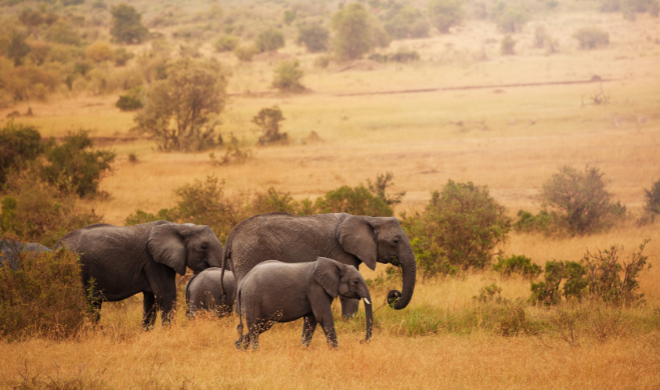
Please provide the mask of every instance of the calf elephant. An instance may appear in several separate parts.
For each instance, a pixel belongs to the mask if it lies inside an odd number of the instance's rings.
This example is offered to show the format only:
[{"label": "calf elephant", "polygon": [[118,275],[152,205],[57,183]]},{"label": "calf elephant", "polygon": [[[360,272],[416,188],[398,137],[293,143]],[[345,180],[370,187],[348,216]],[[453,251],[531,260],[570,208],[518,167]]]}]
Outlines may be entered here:
[{"label": "calf elephant", "polygon": [[[338,296],[354,299],[364,299],[366,312],[366,342],[371,339],[373,323],[373,312],[368,289],[362,276],[355,267],[342,264],[334,260],[320,257],[313,262],[291,264],[273,260],[260,263],[251,270],[240,282],[237,293],[239,320],[238,332],[240,336],[236,343],[237,348],[242,349],[251,344],[254,349],[258,348],[258,334],[265,332],[276,322],[288,322],[304,318],[302,337],[302,344],[307,347],[311,341],[317,323],[321,325],[330,346],[336,348],[338,344],[331,307],[332,300]],[[242,312],[244,307],[248,334],[243,335]]]},{"label": "calf elephant", "polygon": [[[290,263],[314,261],[318,257],[328,257],[347,265],[351,265],[358,269],[360,264],[365,263],[371,270],[375,269],[377,262],[388,263],[401,267],[403,272],[403,293],[393,289],[388,295],[388,301],[397,309],[402,309],[407,306],[413,294],[416,276],[416,267],[415,258],[409,241],[396,218],[357,216],[344,213],[324,214],[308,216],[296,216],[281,212],[258,215],[245,220],[237,225],[231,232],[226,242],[223,264],[229,263],[239,284],[248,272],[259,263],[272,259]],[[342,314],[346,317],[356,313],[359,301],[342,297]]]},{"label": "calf elephant", "polygon": [[201,309],[215,312],[220,318],[225,315],[231,313],[235,299],[236,287],[236,281],[231,271],[224,273],[224,285],[227,292],[227,305],[221,305],[221,301],[222,295],[221,291],[220,280],[222,273],[220,268],[212,267],[192,276],[186,285],[186,290],[187,314],[192,317]]},{"label": "calf elephant", "polygon": [[171,319],[173,306],[176,301],[176,291],[175,274],[184,275],[187,267],[196,272],[200,272],[207,268],[220,265],[223,254],[223,246],[208,226],[189,224],[177,224],[166,221],[158,221],[132,226],[120,227],[107,224],[97,224],[88,226],[69,233],[57,242],[54,249],[67,248],[80,254],[82,274],[86,288],[93,286],[95,300],[91,302],[100,311],[102,301],[117,301],[125,299],[139,292],[143,292],[143,325],[145,329],[152,328],[156,318],[156,308],[160,308],[163,324],[168,324]]},{"label": "calf elephant", "polygon": [[25,252],[41,253],[42,252],[50,252],[50,249],[38,243],[22,243],[17,241],[7,240],[0,240],[0,267],[5,266],[5,264],[13,270],[18,270],[19,268],[20,253]]}]

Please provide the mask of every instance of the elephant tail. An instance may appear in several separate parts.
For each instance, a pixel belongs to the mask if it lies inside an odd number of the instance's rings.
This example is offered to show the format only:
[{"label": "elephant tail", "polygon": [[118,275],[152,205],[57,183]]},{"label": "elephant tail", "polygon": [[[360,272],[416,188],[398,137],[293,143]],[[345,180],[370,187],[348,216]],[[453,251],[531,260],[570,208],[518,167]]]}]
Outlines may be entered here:
[{"label": "elephant tail", "polygon": [[237,331],[240,337],[242,338],[243,334],[242,311],[241,298],[241,291],[242,290],[238,289],[237,294],[238,308],[239,320],[239,324],[237,327]]}]

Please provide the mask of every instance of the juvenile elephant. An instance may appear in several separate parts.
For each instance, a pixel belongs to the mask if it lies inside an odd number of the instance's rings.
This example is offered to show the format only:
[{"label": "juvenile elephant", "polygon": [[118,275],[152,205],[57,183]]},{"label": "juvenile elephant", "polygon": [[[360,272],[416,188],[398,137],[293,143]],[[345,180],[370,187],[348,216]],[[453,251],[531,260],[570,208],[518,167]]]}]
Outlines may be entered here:
[{"label": "juvenile elephant", "polygon": [[[273,260],[259,263],[240,281],[237,293],[238,310],[240,322],[237,329],[240,336],[235,345],[240,349],[244,349],[250,344],[257,350],[259,334],[265,332],[276,322],[288,322],[304,318],[302,337],[302,344],[308,347],[318,322],[321,325],[329,345],[334,348],[338,346],[331,307],[332,300],[338,296],[354,299],[364,299],[366,314],[366,342],[371,339],[373,324],[373,314],[369,291],[363,278],[355,267],[345,265],[331,259],[320,257],[315,261],[303,263],[285,263]],[[248,333],[243,336],[242,308],[244,308]]]},{"label": "juvenile elephant", "polygon": [[227,294],[227,305],[221,305],[221,293],[220,280],[222,273],[220,268],[212,267],[192,276],[186,285],[186,289],[187,315],[193,317],[199,309],[214,311],[220,318],[225,315],[231,313],[235,299],[236,293],[236,281],[231,271],[226,272],[224,276],[224,284]]},{"label": "juvenile elephant", "polygon": [[189,224],[177,224],[166,221],[157,221],[138,225],[122,227],[105,224],[95,224],[71,232],[57,242],[53,249],[67,248],[80,254],[82,274],[86,289],[93,285],[95,298],[92,302],[100,313],[102,301],[117,301],[125,299],[139,292],[143,292],[143,327],[148,330],[155,323],[157,307],[161,310],[163,325],[168,324],[171,319],[173,306],[176,301],[176,291],[175,274],[185,275],[187,267],[198,273],[207,268],[220,265],[223,253],[223,246],[208,226]]},{"label": "juvenile elephant", "polygon": [[38,243],[23,243],[11,240],[0,240],[0,268],[6,265],[10,268],[15,271],[19,269],[20,252],[33,252],[37,254],[44,252],[50,252],[50,249]]},{"label": "juvenile elephant", "polygon": [[[324,214],[308,216],[296,216],[281,212],[258,215],[245,220],[237,225],[231,232],[227,240],[223,262],[229,262],[238,284],[256,264],[272,259],[289,263],[308,262],[313,261],[318,257],[328,257],[347,265],[351,265],[358,269],[360,264],[365,263],[371,270],[375,269],[377,262],[393,264],[402,268],[403,276],[403,293],[393,289],[388,295],[388,300],[391,304],[396,302],[395,309],[402,309],[407,306],[413,294],[416,276],[416,266],[414,254],[408,239],[396,218],[357,216],[344,213]],[[346,317],[356,313],[359,301],[342,298],[342,314]]]}]

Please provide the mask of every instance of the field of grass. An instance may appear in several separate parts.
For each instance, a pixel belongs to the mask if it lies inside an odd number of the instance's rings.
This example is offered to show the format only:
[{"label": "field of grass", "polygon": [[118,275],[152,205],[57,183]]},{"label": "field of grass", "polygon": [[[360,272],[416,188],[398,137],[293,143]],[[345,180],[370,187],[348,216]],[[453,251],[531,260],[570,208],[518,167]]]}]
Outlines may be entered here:
[{"label": "field of grass", "polygon": [[[213,174],[224,181],[228,194],[273,187],[290,192],[296,198],[315,197],[343,185],[356,185],[387,171],[394,172],[394,191],[407,191],[397,212],[423,209],[432,191],[441,189],[448,179],[488,186],[491,195],[514,215],[520,209],[538,211],[537,195],[542,185],[561,165],[595,166],[605,173],[609,191],[628,208],[632,220],[611,231],[586,237],[558,238],[513,233],[501,249],[507,254],[523,254],[542,266],[548,260],[578,260],[587,252],[621,243],[629,254],[646,238],[652,238],[644,251],[653,267],[639,277],[646,301],[643,307],[624,309],[572,306],[549,309],[524,306],[527,328],[504,337],[501,327],[511,307],[504,304],[478,304],[473,298],[481,288],[495,282],[509,301],[530,297],[530,282],[516,277],[505,279],[490,271],[443,279],[420,279],[410,306],[396,313],[386,306],[375,312],[376,329],[371,344],[364,344],[364,316],[337,324],[340,349],[329,351],[319,330],[310,348],[300,348],[301,322],[277,325],[261,337],[260,351],[239,352],[234,348],[236,317],[187,319],[180,309],[172,326],[144,333],[140,327],[141,297],[103,306],[101,329],[86,328],[75,340],[56,341],[38,338],[12,343],[0,342],[0,388],[87,388],[200,389],[229,388],[522,388],[653,389],[660,385],[660,222],[640,227],[633,220],[642,212],[644,189],[660,178],[660,47],[660,23],[644,14],[633,24],[614,14],[578,13],[541,20],[560,41],[560,53],[551,55],[532,47],[533,25],[517,36],[520,54],[510,57],[499,56],[500,34],[487,22],[468,22],[452,35],[394,43],[420,51],[420,64],[376,64],[366,61],[356,69],[337,73],[339,65],[326,69],[312,68],[313,56],[290,44],[280,54],[299,57],[307,73],[302,82],[311,90],[301,95],[279,95],[269,87],[274,60],[264,59],[240,65],[230,55],[216,54],[232,71],[229,89],[232,94],[220,131],[226,139],[233,133],[254,156],[244,164],[212,165],[208,153],[157,153],[153,142],[129,132],[133,115],[113,108],[117,96],[80,96],[25,103],[0,112],[0,119],[13,109],[24,113],[30,106],[36,117],[15,120],[40,126],[43,135],[59,137],[78,127],[91,129],[98,145],[118,152],[113,174],[103,179],[101,189],[111,194],[110,200],[85,200],[106,222],[120,225],[138,208],[152,213],[177,202],[173,189]],[[255,147],[258,131],[250,120],[261,108],[278,104],[284,113],[283,129],[293,141],[291,146]],[[579,51],[570,36],[575,27],[596,24],[610,31],[612,43],[607,49]],[[611,82],[507,88],[507,84],[590,80],[595,74]],[[382,94],[377,92],[488,85],[484,89]],[[600,89],[611,98],[608,105],[589,104]],[[386,288],[372,291],[376,308],[384,302]],[[303,143],[312,130],[318,133],[324,142]],[[364,276],[372,279],[384,270],[379,266],[375,272],[362,268]],[[139,157],[137,164],[128,161],[131,152]],[[575,318],[575,330],[562,318]],[[492,35],[497,43],[485,42]]]}]

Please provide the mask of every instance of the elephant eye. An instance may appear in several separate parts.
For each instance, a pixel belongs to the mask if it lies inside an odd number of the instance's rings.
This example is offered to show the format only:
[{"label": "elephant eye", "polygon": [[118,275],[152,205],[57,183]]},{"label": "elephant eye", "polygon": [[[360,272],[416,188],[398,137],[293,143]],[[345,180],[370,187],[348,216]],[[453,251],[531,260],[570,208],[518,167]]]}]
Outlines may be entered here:
[{"label": "elephant eye", "polygon": [[398,237],[397,239],[396,237],[393,241],[394,244],[397,245],[398,245],[399,241]]},{"label": "elephant eye", "polygon": [[203,243],[201,246],[202,251],[203,250],[206,250],[207,248],[207,243]]}]

